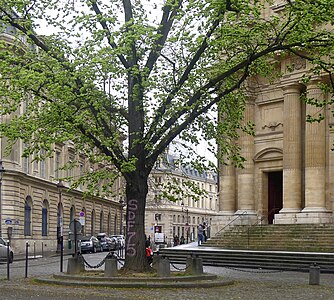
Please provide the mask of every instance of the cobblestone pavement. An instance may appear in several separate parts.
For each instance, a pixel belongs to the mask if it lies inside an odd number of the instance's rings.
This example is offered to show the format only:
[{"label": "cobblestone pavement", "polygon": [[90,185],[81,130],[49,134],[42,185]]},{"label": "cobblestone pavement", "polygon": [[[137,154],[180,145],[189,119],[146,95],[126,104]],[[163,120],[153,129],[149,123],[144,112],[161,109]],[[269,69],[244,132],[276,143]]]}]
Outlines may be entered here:
[{"label": "cobblestone pavement", "polygon": [[[216,274],[235,281],[233,285],[218,288],[164,289],[128,289],[73,287],[38,284],[34,282],[33,278],[49,275],[60,271],[59,257],[47,257],[29,261],[28,278],[25,278],[25,261],[14,261],[10,269],[10,278],[8,282],[6,264],[0,264],[0,300],[23,300],[27,299],[46,300],[104,299],[133,300],[156,300],[185,299],[198,300],[222,299],[233,300],[239,299],[246,300],[286,300],[318,300],[322,299],[329,300],[334,299],[334,274],[320,274],[320,285],[309,285],[309,273],[287,272],[264,270],[237,269],[217,267],[204,267],[205,272]],[[106,253],[84,255],[91,265],[96,265],[105,257]],[[64,270],[66,270],[67,262],[67,257],[64,257]]]}]

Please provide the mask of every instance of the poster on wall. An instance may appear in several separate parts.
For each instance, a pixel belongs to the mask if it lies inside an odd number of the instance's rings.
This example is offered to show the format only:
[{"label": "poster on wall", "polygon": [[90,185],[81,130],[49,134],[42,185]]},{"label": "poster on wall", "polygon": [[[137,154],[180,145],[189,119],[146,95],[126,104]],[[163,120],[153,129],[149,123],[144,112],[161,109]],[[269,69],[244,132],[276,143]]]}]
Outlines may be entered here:
[{"label": "poster on wall", "polygon": [[155,225],[154,228],[154,242],[157,243],[162,243],[166,242],[164,240],[164,233],[162,231],[162,226],[160,225]]}]

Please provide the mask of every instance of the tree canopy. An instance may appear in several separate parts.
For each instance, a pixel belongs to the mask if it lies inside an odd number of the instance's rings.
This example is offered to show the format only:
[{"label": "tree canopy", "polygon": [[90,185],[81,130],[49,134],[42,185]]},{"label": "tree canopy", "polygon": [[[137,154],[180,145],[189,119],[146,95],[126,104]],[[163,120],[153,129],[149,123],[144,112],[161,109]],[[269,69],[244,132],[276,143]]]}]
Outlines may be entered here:
[{"label": "tree canopy", "polygon": [[[247,79],[260,75],[270,79],[276,71],[276,62],[284,56],[295,55],[308,59],[313,68],[308,75],[332,71],[334,1],[310,0],[280,1],[281,8],[274,11],[270,9],[277,6],[276,1],[222,0],[162,0],[158,1],[130,0],[34,0],[0,0],[0,18],[4,31],[16,37],[10,40],[2,33],[0,57],[0,114],[12,116],[0,125],[1,133],[14,143],[20,139],[27,145],[25,155],[33,154],[45,156],[52,154],[54,144],[72,140],[77,150],[95,163],[102,163],[109,168],[97,170],[96,181],[121,175],[126,179],[127,213],[127,226],[128,230],[126,267],[138,270],[146,269],[143,238],[144,215],[147,190],[147,179],[159,155],[174,141],[189,151],[203,139],[208,140],[210,151],[217,152],[213,140],[218,142],[220,149],[219,158],[227,157],[237,165],[243,163],[235,142],[241,130],[252,132],[252,124],[241,125],[248,88]],[[205,156],[197,153],[194,165],[202,172],[205,167]],[[218,110],[222,117],[218,123]]]}]

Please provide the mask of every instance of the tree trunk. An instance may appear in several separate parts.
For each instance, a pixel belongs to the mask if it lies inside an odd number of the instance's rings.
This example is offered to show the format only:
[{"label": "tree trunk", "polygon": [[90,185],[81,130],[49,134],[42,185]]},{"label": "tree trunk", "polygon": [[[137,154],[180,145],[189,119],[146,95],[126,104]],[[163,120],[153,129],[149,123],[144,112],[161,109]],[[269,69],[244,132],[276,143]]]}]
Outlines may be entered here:
[{"label": "tree trunk", "polygon": [[126,229],[127,227],[125,261],[124,268],[133,271],[141,272],[150,270],[150,267],[147,261],[145,253],[145,231],[144,227],[145,221],[145,212],[146,198],[148,191],[148,175],[142,175],[140,171],[127,177],[126,184],[127,210],[126,215]]}]

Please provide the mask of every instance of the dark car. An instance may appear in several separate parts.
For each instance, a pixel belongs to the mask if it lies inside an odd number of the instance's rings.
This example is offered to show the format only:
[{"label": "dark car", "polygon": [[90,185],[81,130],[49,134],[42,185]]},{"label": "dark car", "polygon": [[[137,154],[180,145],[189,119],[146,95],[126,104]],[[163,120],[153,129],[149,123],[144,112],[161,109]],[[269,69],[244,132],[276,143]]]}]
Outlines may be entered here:
[{"label": "dark car", "polygon": [[87,252],[95,253],[98,251],[103,251],[102,246],[98,238],[94,236],[85,236],[81,238],[81,251],[82,253]]},{"label": "dark car", "polygon": [[10,246],[8,246],[6,241],[1,237],[0,238],[0,260],[5,261],[3,260],[7,260],[7,248],[9,247],[9,262],[12,263],[14,258],[14,254],[12,248]]},{"label": "dark car", "polygon": [[117,243],[115,239],[110,238],[104,233],[99,233],[97,236],[101,244],[103,251],[109,251],[116,250],[117,248]]}]

